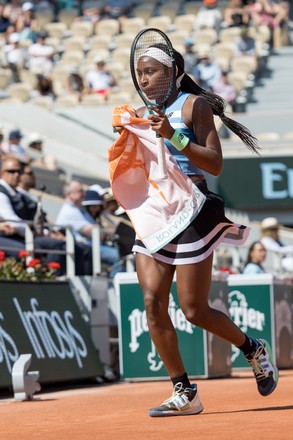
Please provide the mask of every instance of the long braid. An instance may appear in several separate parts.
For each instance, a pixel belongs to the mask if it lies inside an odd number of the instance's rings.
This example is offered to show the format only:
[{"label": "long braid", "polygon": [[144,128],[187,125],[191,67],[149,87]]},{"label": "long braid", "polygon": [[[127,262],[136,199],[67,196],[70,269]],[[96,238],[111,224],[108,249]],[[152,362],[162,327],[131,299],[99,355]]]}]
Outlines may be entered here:
[{"label": "long braid", "polygon": [[193,80],[190,76],[184,73],[184,60],[181,54],[174,49],[175,60],[177,68],[178,68],[177,77],[183,75],[180,86],[181,91],[205,97],[209,103],[212,109],[214,115],[219,116],[222,121],[231,131],[237,135],[249,150],[259,155],[260,146],[258,146],[257,139],[253,136],[248,128],[225,115],[226,101],[218,95],[208,91],[202,88],[197,84]]}]

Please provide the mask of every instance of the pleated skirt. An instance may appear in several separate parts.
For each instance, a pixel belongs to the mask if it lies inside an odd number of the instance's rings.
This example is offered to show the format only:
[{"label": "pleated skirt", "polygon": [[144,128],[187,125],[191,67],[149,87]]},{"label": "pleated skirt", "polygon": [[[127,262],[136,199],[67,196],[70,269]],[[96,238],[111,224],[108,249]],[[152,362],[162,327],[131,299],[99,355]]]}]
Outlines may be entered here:
[{"label": "pleated skirt", "polygon": [[141,253],[168,264],[175,265],[179,265],[196,263],[205,259],[222,243],[231,244],[237,246],[242,245],[246,240],[250,232],[250,228],[244,225],[235,223],[228,219],[225,215],[224,199],[217,194],[210,191],[205,180],[196,183],[196,185],[206,196],[206,200],[201,210],[197,216],[188,227],[169,243],[157,252],[152,254],[137,237],[132,250],[135,253]]}]

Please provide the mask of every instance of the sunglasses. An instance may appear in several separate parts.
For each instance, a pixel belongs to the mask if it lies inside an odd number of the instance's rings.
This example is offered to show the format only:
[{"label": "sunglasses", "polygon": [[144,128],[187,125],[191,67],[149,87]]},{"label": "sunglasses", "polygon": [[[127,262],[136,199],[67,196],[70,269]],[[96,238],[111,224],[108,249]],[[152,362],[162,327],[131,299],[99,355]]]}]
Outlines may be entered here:
[{"label": "sunglasses", "polygon": [[19,169],[12,169],[8,170],[2,170],[11,174],[17,174],[15,173],[21,174],[21,170]]}]

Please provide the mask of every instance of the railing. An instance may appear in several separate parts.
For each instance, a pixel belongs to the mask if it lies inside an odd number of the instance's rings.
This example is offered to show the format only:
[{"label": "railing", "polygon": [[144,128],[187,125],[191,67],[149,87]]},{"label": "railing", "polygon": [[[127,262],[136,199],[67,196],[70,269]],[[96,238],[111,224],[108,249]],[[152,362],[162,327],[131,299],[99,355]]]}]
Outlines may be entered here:
[{"label": "railing", "polygon": [[[25,224],[24,249],[30,253],[29,259],[31,259],[35,253],[49,254],[50,253],[66,255],[66,277],[74,277],[76,273],[75,262],[75,238],[71,227],[65,227],[65,238],[66,248],[65,250],[39,249],[35,247],[34,233],[32,227],[34,222],[28,221],[20,223]],[[92,275],[96,276],[102,273],[101,254],[100,250],[101,240],[100,227],[92,228],[92,261],[93,271]],[[126,270],[130,272],[134,270],[133,259],[132,255],[125,257],[126,263]],[[15,249],[8,246],[1,246],[1,250],[5,251],[6,250],[15,251]],[[4,222],[4,220],[0,220],[0,222]],[[13,223],[17,223],[14,220]]]}]

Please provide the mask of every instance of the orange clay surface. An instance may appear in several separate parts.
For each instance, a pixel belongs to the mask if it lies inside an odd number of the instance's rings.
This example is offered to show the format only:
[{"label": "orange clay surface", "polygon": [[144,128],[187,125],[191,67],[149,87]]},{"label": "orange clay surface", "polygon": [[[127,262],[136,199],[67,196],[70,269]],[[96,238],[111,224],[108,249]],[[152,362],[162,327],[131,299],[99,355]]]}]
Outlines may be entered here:
[{"label": "orange clay surface", "polygon": [[181,440],[186,439],[203,440],[251,440],[293,440],[293,370],[281,370],[278,387],[271,396],[262,397],[257,393],[255,381],[250,372],[233,373],[232,377],[227,379],[205,379],[197,380],[200,397],[205,408],[203,414],[183,417],[150,418],[147,409],[158,404],[171,395],[171,386],[169,381],[134,383],[119,383],[53,391],[43,390],[35,396],[33,401],[17,402],[13,399],[13,394],[0,398],[0,440],[51,440],[86,440],[90,439],[101,440],[130,440],[134,439],[145,440]]}]

